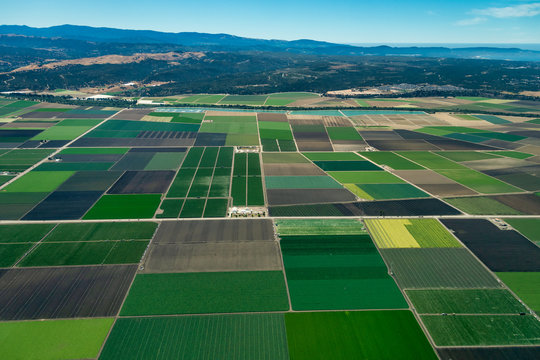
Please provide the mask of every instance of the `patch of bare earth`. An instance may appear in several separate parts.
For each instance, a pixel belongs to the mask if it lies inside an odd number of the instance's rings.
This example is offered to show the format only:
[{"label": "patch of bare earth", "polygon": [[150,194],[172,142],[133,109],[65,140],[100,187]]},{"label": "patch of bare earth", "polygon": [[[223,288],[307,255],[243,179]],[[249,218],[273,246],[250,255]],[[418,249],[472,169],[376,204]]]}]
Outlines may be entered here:
[{"label": "patch of bare earth", "polygon": [[28,71],[43,69],[52,69],[72,65],[80,65],[87,66],[99,64],[117,64],[138,63],[150,59],[155,60],[175,62],[188,59],[200,59],[206,55],[202,52],[185,52],[183,53],[170,52],[166,53],[137,53],[133,55],[108,55],[96,57],[75,59],[52,62],[41,65],[33,64],[12,70],[11,73],[17,72]]}]

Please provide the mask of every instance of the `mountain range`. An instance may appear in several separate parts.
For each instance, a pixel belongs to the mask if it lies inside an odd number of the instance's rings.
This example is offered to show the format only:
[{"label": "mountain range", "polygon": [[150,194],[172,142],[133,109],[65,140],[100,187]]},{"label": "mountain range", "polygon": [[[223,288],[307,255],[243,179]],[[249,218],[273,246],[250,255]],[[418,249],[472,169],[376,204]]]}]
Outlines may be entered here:
[{"label": "mountain range", "polygon": [[100,27],[95,27],[71,25],[64,25],[41,28],[32,27],[21,25],[0,25],[0,34],[9,35],[23,35],[29,37],[50,38],[54,39],[58,38],[98,43],[176,45],[200,50],[223,51],[249,51],[286,52],[317,55],[383,56],[427,57],[521,61],[540,61],[540,51],[528,50],[516,48],[482,47],[421,47],[417,46],[403,47],[379,46],[356,46],[304,39],[291,41],[279,40],[268,40],[242,37],[226,34],[215,34],[192,32],[184,32],[174,33],[145,30],[130,30]]}]

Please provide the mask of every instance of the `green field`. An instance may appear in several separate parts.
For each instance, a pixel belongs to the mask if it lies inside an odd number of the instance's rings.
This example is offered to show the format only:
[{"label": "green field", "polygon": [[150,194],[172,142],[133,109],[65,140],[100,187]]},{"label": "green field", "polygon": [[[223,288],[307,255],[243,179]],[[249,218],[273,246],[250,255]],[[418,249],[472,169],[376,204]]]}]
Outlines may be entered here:
[{"label": "green field", "polygon": [[205,199],[198,199],[194,198],[192,199],[186,199],[179,217],[182,218],[202,218],[205,206]]},{"label": "green field", "polygon": [[137,194],[135,195],[103,195],[98,201],[86,214],[83,219],[87,220],[98,219],[127,219],[152,218],[156,210],[160,203],[160,194]]},{"label": "green field", "polygon": [[467,115],[457,114],[459,115],[455,115],[455,116],[464,120],[479,120],[479,119],[471,115]]},{"label": "green field", "polygon": [[479,346],[502,345],[536,345],[540,344],[540,322],[532,316],[506,315],[484,315],[452,316],[426,315],[421,317],[436,345],[441,346]]},{"label": "green field", "polygon": [[130,148],[66,148],[60,152],[60,155],[67,154],[120,154],[124,154],[128,152]]},{"label": "green field", "polygon": [[15,178],[15,176],[13,175],[1,175],[0,178],[0,186],[1,186],[6,183]]},{"label": "green field", "polygon": [[285,319],[290,360],[326,360],[330,359],[339,360],[362,359],[407,359],[416,360],[437,358],[427,339],[410,311],[369,311],[353,312],[326,312],[286,313]]},{"label": "green field", "polygon": [[408,151],[406,152],[395,152],[398,154],[416,163],[429,169],[435,170],[448,169],[467,169],[467,168],[453,161],[447,159],[434,153],[425,151]]},{"label": "green field", "polygon": [[72,140],[80,136],[89,130],[93,127],[99,124],[103,120],[86,120],[93,122],[90,124],[80,124],[84,126],[80,126],[64,125],[62,124],[68,120],[64,120],[56,125],[45,130],[36,136],[31,139],[34,140]]},{"label": "green field", "polygon": [[436,170],[437,172],[446,177],[472,189],[479,192],[488,194],[493,193],[504,193],[521,192],[522,190],[499,180],[474,170],[468,169],[461,170]]},{"label": "green field", "polygon": [[221,104],[246,105],[263,105],[267,99],[267,95],[228,95],[219,102]]},{"label": "green field", "polygon": [[252,272],[187,273],[171,274],[137,274],[121,312],[121,316],[138,315],[192,314],[272,311],[284,311],[288,309],[288,303],[282,271],[256,271]]},{"label": "green field", "polygon": [[331,160],[327,161],[314,161],[315,165],[316,165],[325,171],[373,171],[382,170],[381,168],[371,162],[365,160],[349,161],[336,161]]},{"label": "green field", "polygon": [[55,320],[4,322],[0,322],[0,347],[2,351],[2,357],[6,359],[41,360],[96,358],[113,322],[112,318],[95,319]]},{"label": "green field", "polygon": [[356,129],[353,127],[327,127],[327,131],[328,135],[331,140],[355,140],[362,141],[363,139]]},{"label": "green field", "polygon": [[307,152],[302,154],[312,161],[360,161],[364,159],[354,153],[350,152]]},{"label": "green field", "polygon": [[264,200],[264,193],[262,183],[262,178],[259,176],[248,176],[247,179],[247,206],[264,206],[265,201]]},{"label": "green field", "polygon": [[491,159],[495,159],[500,158],[489,153],[476,151],[442,151],[438,152],[434,152],[437,154],[453,161],[459,162],[468,161],[484,160]]},{"label": "green field", "polygon": [[209,168],[199,167],[196,173],[190,188],[188,195],[188,197],[206,197],[208,193],[212,179],[213,171],[213,167]]},{"label": "green field", "polygon": [[264,104],[264,105],[269,106],[284,106],[288,105],[292,103],[297,100],[292,99],[282,98],[275,98],[269,97]]},{"label": "green field", "polygon": [[286,164],[293,163],[309,163],[311,162],[299,153],[262,153],[263,164],[278,164],[282,163]]},{"label": "green field", "polygon": [[540,232],[537,230],[540,229],[540,219],[520,218],[509,218],[504,220],[522,234],[537,244],[540,243]]},{"label": "green field", "polygon": [[16,180],[3,189],[7,192],[51,192],[58,188],[61,184],[75,173],[74,171],[57,171],[53,172],[43,171],[31,171]]},{"label": "green field", "polygon": [[360,152],[360,154],[366,158],[380,165],[385,165],[395,170],[421,170],[425,168],[408,160],[392,152],[380,151],[376,152]]},{"label": "green field", "polygon": [[[185,199],[164,199],[156,213],[156,218],[177,218],[183,206]],[[159,211],[161,210],[163,211],[160,214]]]},{"label": "green field", "polygon": [[54,224],[16,224],[12,225],[0,225],[0,243],[15,243],[36,242],[40,241],[43,237],[53,229]]},{"label": "green field", "polygon": [[169,122],[177,123],[200,124],[206,114],[202,112],[200,113],[180,113],[158,112],[153,112],[148,114],[148,116],[157,117],[166,117],[171,118]]},{"label": "green field", "polygon": [[354,219],[276,219],[275,222],[278,234],[283,235],[308,235],[312,234],[329,235],[341,235],[362,234],[366,233],[365,226],[361,221]]},{"label": "green field", "polygon": [[186,197],[194,176],[195,176],[196,170],[195,168],[184,168],[184,165],[178,172],[167,194],[167,197]]},{"label": "green field", "polygon": [[535,155],[531,154],[515,151],[491,151],[488,153],[505,157],[520,159],[526,159],[533,156]]},{"label": "green field", "polygon": [[266,189],[304,189],[343,188],[340,184],[330,177],[326,176],[265,176]]},{"label": "green field", "polygon": [[355,184],[356,187],[360,189],[362,193],[369,195],[369,198],[378,200],[395,199],[420,198],[424,198],[431,197],[427,193],[409,184]]},{"label": "green field", "polygon": [[526,137],[512,134],[496,132],[483,132],[476,135],[483,137],[484,137],[488,139],[494,139],[506,141],[513,142],[526,139]]},{"label": "green field", "polygon": [[443,226],[438,220],[434,219],[366,219],[365,222],[375,242],[379,248],[438,248],[461,247],[461,245]]},{"label": "green field", "polygon": [[174,170],[178,169],[184,157],[184,153],[172,152],[159,152],[161,153],[156,153],[153,157],[145,167],[144,170]]},{"label": "green field", "polygon": [[134,318],[130,319],[122,318],[117,321],[100,356],[100,360],[133,359],[190,359],[197,360],[218,358],[236,360],[288,360],[288,355],[284,319],[283,314],[243,314],[241,315],[228,315]]},{"label": "green field", "polygon": [[495,277],[474,257],[464,248],[402,248],[400,249],[384,249],[380,250],[386,262],[393,273],[395,278],[402,289],[429,288],[497,288],[501,286]]},{"label": "green field", "polygon": [[150,240],[159,224],[152,222],[104,222],[102,223],[68,223],[58,224],[54,230],[48,235],[44,241],[58,242],[65,241],[85,241],[108,240]]},{"label": "green field", "polygon": [[536,313],[540,313],[540,272],[500,272],[496,274],[502,281]]},{"label": "green field", "polygon": [[338,172],[328,172],[328,174],[338,181],[343,184],[390,184],[405,183],[404,181],[388,172],[380,171],[342,171]]},{"label": "green field", "polygon": [[526,311],[525,307],[508,291],[504,289],[434,289],[430,290],[407,290],[406,293],[419,314],[439,314],[443,313],[454,314],[516,314]]},{"label": "green field", "polygon": [[53,243],[49,242],[41,243],[28,254],[21,262],[18,266],[53,266],[76,265],[113,264],[138,263],[147,247],[149,242],[147,241],[90,241],[88,242],[67,242]]},{"label": "green field", "polygon": [[15,264],[33,245],[32,243],[11,243],[9,244],[0,244],[0,267],[9,267]]},{"label": "green field", "polygon": [[281,236],[280,242],[291,301],[294,310],[335,310],[358,309],[391,309],[408,308],[407,304],[394,281],[388,274],[387,268],[368,235],[363,233],[355,235],[311,235]]},{"label": "green field", "polygon": [[444,201],[464,212],[473,215],[519,215],[522,213],[494,199],[486,197],[461,197],[459,198],[446,198]]},{"label": "green field", "polygon": [[18,172],[22,171],[26,169],[53,153],[54,149],[15,149],[0,155],[0,171],[11,171]]},{"label": "green field", "polygon": [[231,187],[231,196],[233,199],[233,206],[264,206],[264,194],[261,174],[260,157],[258,153],[236,153],[234,157],[234,165],[232,182]]},{"label": "green field", "polygon": [[204,212],[203,217],[207,218],[218,217],[225,217],[227,213],[229,200],[227,199],[207,199],[207,200]]},{"label": "green field", "polygon": [[208,195],[210,197],[229,197],[229,192],[231,173],[231,168],[219,168],[215,167],[212,181]]},{"label": "green field", "polygon": [[115,164],[111,162],[99,163],[98,162],[92,163],[85,162],[77,163],[70,163],[66,162],[56,163],[52,163],[44,163],[38,166],[35,170],[40,172],[45,171],[105,171]]}]

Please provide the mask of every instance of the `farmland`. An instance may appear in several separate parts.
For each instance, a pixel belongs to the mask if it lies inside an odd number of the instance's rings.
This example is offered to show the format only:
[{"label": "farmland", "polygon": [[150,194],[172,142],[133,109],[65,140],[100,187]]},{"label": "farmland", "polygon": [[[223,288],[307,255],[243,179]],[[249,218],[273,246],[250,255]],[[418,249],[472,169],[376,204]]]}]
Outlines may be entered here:
[{"label": "farmland", "polygon": [[[357,110],[287,109],[292,104],[316,104],[324,100],[317,94],[301,93],[263,95],[195,94],[154,99],[169,106],[134,107],[127,109],[40,103],[15,103],[0,121],[0,341],[9,358],[94,359],[150,358],[231,359],[428,359],[487,354],[504,346],[504,353],[534,354],[539,345],[538,310],[540,183],[538,172],[540,137],[527,117],[501,115],[437,113],[403,110]],[[375,99],[364,103],[419,104],[415,102]],[[446,99],[476,105],[480,100]]]}]

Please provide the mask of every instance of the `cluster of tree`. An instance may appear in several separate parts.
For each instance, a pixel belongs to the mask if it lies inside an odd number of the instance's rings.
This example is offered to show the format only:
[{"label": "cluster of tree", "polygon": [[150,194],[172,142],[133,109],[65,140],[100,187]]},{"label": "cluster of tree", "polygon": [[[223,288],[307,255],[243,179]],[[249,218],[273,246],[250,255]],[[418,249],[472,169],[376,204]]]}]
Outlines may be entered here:
[{"label": "cluster of tree", "polygon": [[[157,81],[168,83],[161,86],[142,88],[136,91],[130,91],[129,96],[167,96],[182,93],[211,93],[256,94],[293,91],[311,91],[321,93],[334,90],[405,83],[416,84],[451,85],[484,93],[533,91],[540,88],[540,63],[509,62],[485,60],[355,56],[328,56],[259,52],[207,52],[203,58],[190,58],[179,61],[146,60],[139,62],[116,64],[72,65],[55,68],[0,74],[0,91],[27,89],[34,90],[57,89],[78,89],[86,87],[100,87],[134,81],[145,83]],[[413,96],[449,95],[430,92],[419,92]]]},{"label": "cluster of tree", "polygon": [[60,96],[40,94],[15,93],[4,95],[3,97],[12,99],[23,100],[28,100],[42,102],[73,105],[84,106],[93,106],[108,107],[127,108],[136,105],[136,101],[127,99],[110,98],[98,99],[75,99],[70,96]]}]

